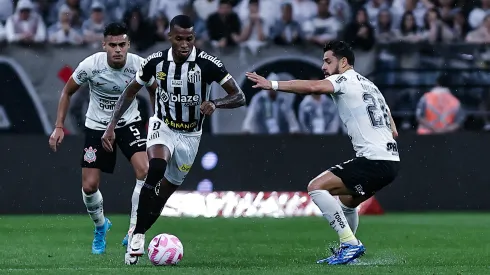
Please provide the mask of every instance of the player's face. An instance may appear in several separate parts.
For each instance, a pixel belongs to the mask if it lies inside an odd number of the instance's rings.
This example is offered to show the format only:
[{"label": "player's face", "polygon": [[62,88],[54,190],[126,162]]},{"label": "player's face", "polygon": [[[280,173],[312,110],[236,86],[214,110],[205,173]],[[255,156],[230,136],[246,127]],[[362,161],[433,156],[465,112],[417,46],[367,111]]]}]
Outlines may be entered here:
[{"label": "player's face", "polygon": [[339,68],[340,61],[334,56],[332,51],[328,51],[324,53],[323,61],[324,60],[323,64],[322,69],[324,73],[325,77],[327,77],[334,74],[338,74],[340,73]]},{"label": "player's face", "polygon": [[193,28],[189,28],[185,29],[178,26],[175,26],[171,31],[169,36],[172,45],[173,53],[177,58],[184,60],[188,57],[194,46],[195,38]]},{"label": "player's face", "polygon": [[106,51],[108,56],[109,62],[116,64],[120,64],[125,62],[130,43],[127,35],[123,35],[113,36],[110,35],[104,38],[103,47]]}]

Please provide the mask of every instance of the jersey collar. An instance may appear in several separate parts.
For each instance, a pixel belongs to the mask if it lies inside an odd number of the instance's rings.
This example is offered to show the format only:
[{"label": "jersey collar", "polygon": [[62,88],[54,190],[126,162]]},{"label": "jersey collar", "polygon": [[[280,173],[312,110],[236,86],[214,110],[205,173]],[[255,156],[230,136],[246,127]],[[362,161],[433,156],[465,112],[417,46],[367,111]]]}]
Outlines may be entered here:
[{"label": "jersey collar", "polygon": [[[194,62],[196,60],[197,52],[195,47],[194,46],[191,52],[186,61],[187,62]],[[172,53],[172,47],[171,47],[168,52],[167,57],[167,61],[174,61]]]}]

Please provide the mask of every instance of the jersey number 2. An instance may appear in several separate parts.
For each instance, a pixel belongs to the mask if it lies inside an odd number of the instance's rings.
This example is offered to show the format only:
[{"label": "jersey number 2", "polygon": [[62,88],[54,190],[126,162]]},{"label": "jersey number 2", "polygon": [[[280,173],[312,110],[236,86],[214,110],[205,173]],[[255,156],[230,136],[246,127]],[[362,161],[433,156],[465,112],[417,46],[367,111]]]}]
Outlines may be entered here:
[{"label": "jersey number 2", "polygon": [[[369,104],[366,107],[368,115],[370,119],[372,126],[377,128],[385,126],[391,129],[391,125],[387,109],[382,99],[377,100],[374,96],[368,93],[363,93],[363,101]],[[380,116],[380,112],[382,115]]]}]

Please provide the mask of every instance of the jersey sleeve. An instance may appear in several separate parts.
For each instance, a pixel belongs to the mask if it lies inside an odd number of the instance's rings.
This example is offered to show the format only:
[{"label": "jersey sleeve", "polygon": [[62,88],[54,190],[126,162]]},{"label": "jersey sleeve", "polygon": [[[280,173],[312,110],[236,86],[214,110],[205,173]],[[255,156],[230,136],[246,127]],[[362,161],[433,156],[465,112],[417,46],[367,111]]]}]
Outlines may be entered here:
[{"label": "jersey sleeve", "polygon": [[220,85],[222,85],[232,78],[233,77],[229,74],[224,65],[219,59],[215,57],[210,62],[208,59],[207,64],[208,62],[209,77],[208,81],[209,83],[216,82]]},{"label": "jersey sleeve", "polygon": [[[155,79],[152,74],[150,79],[145,85],[148,87],[152,85],[154,83]],[[139,58],[139,67],[142,68],[142,66],[145,61],[145,59],[140,57]],[[144,81],[139,82],[137,78],[138,78],[139,72],[138,72],[136,76],[136,79],[138,83],[142,85],[142,82]]]},{"label": "jersey sleeve", "polygon": [[328,80],[331,82],[334,88],[334,93],[336,93],[340,91],[341,89],[341,84],[345,81],[347,80],[345,76],[338,74],[334,75],[332,75],[326,78]]},{"label": "jersey sleeve", "polygon": [[162,58],[162,52],[157,52],[159,53],[154,53],[152,54],[142,61],[141,66],[141,67],[135,77],[136,81],[141,85],[148,85],[152,80],[156,70],[156,66],[160,60],[161,56]]},{"label": "jersey sleeve", "polygon": [[93,66],[94,61],[92,56],[90,56],[85,59],[79,63],[79,64],[75,70],[72,75],[73,80],[79,85],[81,85],[89,81],[92,76],[91,69]]}]

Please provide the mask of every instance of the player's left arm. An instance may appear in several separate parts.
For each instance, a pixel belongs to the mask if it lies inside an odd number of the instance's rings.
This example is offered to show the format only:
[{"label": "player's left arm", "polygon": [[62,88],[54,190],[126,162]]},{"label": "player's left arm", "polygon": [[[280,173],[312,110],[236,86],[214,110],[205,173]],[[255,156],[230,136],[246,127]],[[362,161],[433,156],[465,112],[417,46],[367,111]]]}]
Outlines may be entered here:
[{"label": "player's left arm", "polygon": [[340,90],[340,83],[346,80],[344,76],[340,75],[333,75],[325,79],[319,80],[300,80],[278,81],[270,81],[259,75],[254,72],[253,73],[247,72],[246,75],[248,79],[256,83],[252,88],[257,88],[269,90],[278,90],[291,93],[302,94],[311,94],[316,93],[325,94],[329,94],[337,92]]},{"label": "player's left arm", "polygon": [[396,125],[392,116],[391,111],[387,105],[385,106],[387,106],[387,110],[390,121],[391,130],[392,132],[393,138],[397,138],[398,137],[398,133]]},{"label": "player's left arm", "polygon": [[155,101],[157,88],[158,86],[156,81],[155,81],[150,85],[146,85],[146,90],[148,91],[150,100],[152,107],[153,112],[155,112]]}]

